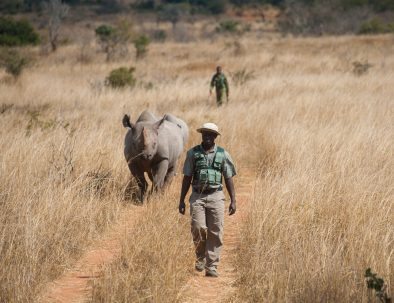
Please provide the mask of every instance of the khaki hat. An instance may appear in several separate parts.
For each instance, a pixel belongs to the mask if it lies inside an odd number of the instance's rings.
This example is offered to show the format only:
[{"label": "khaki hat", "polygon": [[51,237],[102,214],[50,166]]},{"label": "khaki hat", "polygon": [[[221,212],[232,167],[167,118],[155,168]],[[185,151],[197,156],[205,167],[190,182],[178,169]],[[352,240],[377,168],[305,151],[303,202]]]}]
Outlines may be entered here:
[{"label": "khaki hat", "polygon": [[197,129],[198,130],[196,131],[201,133],[205,131],[208,132],[216,133],[214,134],[220,135],[218,127],[216,124],[208,122],[209,123],[204,123],[201,127]]}]

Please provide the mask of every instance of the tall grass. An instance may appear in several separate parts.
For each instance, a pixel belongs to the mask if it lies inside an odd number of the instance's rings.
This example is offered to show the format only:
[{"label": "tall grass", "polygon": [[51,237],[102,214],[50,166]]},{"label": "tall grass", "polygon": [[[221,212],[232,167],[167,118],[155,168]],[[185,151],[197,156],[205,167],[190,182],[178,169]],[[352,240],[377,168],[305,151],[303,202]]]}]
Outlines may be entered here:
[{"label": "tall grass", "polygon": [[364,274],[366,268],[371,267],[381,274],[392,290],[393,277],[394,230],[393,226],[394,214],[393,204],[394,200],[393,172],[394,164],[394,102],[386,96],[376,96],[372,98],[356,98],[359,92],[350,91],[348,97],[332,102],[321,100],[302,100],[302,114],[296,106],[294,115],[290,118],[281,113],[277,118],[281,123],[270,132],[274,142],[281,142],[276,160],[262,170],[258,180],[254,199],[251,204],[249,214],[242,230],[242,241],[237,256],[238,281],[239,291],[236,299],[240,302],[368,302]]},{"label": "tall grass", "polygon": [[[392,285],[393,231],[389,224],[393,221],[393,104],[394,96],[392,71],[394,64],[391,53],[394,42],[385,36],[373,38],[354,37],[311,39],[239,40],[247,51],[243,56],[235,55],[228,41],[219,39],[214,43],[203,42],[186,44],[169,43],[151,46],[147,59],[136,62],[137,86],[132,90],[112,90],[102,85],[110,70],[131,62],[104,63],[104,58],[95,53],[89,63],[78,63],[79,46],[62,47],[58,53],[38,60],[36,64],[24,73],[16,84],[0,81],[0,163],[0,302],[31,302],[48,282],[70,266],[85,248],[107,228],[128,205],[122,201],[129,174],[122,152],[124,130],[121,125],[122,114],[130,113],[134,122],[141,110],[148,108],[159,115],[170,112],[183,118],[192,129],[188,148],[200,141],[194,129],[205,121],[217,122],[222,133],[218,143],[230,151],[238,166],[251,165],[262,169],[259,187],[243,232],[244,236],[239,255],[239,301],[304,301],[364,298],[362,272],[369,265]],[[121,259],[106,269],[104,276],[94,287],[93,298],[104,301],[150,300],[157,302],[177,300],[177,290],[193,263],[187,218],[178,218],[177,206],[180,182],[179,177],[160,201],[153,200],[137,230],[124,240]],[[227,75],[244,69],[255,76],[239,86],[231,86],[230,105],[217,109],[214,100],[208,100],[209,80],[217,63],[222,64]],[[358,77],[351,73],[354,60],[367,60],[373,64],[368,74]]]},{"label": "tall grass", "polygon": [[177,191],[172,191],[162,196],[151,199],[143,218],[139,221],[135,230],[129,232],[123,240],[121,257],[105,269],[102,278],[95,282],[91,302],[176,302],[180,291],[191,267],[192,254],[189,231],[189,223],[187,219],[178,215],[177,211]]}]

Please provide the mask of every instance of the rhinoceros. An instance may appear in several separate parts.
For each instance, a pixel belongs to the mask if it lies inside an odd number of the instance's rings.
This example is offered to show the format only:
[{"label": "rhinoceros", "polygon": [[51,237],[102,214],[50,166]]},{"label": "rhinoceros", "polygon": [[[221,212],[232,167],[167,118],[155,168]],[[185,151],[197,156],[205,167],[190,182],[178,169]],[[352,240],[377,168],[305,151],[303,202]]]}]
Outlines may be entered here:
[{"label": "rhinoceros", "polygon": [[130,121],[130,117],[126,114],[123,118],[123,126],[129,129],[125,136],[124,149],[124,154],[131,174],[135,177],[140,191],[139,198],[142,203],[148,186],[144,173],[146,172],[153,184],[152,189],[161,189],[166,185],[170,183],[175,174],[179,158],[188,139],[188,128],[186,123],[180,119],[170,114],[166,114],[163,118],[157,119],[150,111],[145,110],[139,117],[135,124]]}]

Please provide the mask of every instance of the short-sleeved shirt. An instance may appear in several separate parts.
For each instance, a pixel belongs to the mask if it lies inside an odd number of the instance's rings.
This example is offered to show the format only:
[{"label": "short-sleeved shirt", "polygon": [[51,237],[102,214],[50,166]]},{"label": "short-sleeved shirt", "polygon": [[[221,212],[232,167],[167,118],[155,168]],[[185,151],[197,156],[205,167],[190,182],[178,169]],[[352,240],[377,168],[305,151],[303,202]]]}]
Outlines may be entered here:
[{"label": "short-sleeved shirt", "polygon": [[[231,157],[229,153],[224,149],[224,157],[222,165],[222,174],[225,179],[231,178],[236,175],[236,171],[235,166]],[[183,169],[183,174],[186,176],[192,177],[195,171],[194,154],[194,147],[187,152],[187,153]],[[205,152],[205,156],[207,161],[208,166],[211,166],[215,156],[217,150],[217,146],[215,144],[214,148],[207,152]],[[209,187],[212,189],[217,189],[215,188],[221,189],[223,185],[210,185]],[[193,189],[198,191],[197,185],[193,184]]]}]

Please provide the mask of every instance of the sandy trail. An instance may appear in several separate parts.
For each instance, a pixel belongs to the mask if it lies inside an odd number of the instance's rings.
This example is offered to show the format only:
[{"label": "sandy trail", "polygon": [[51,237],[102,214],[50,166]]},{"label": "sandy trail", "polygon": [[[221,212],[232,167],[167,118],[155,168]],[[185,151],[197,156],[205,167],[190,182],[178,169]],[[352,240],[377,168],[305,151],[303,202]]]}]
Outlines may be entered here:
[{"label": "sandy trail", "polygon": [[241,224],[247,212],[249,201],[253,198],[254,184],[256,178],[254,172],[250,169],[244,168],[239,170],[239,174],[235,177],[236,181],[236,187],[237,211],[235,215],[231,216],[225,215],[224,236],[224,244],[218,269],[220,276],[216,278],[205,277],[205,272],[200,273],[195,270],[192,276],[186,284],[182,292],[180,301],[185,303],[220,302],[228,302],[236,290],[235,284],[236,278],[236,273],[234,263],[237,248],[240,242],[240,232]]},{"label": "sandy trail", "polygon": [[71,303],[84,302],[91,297],[91,281],[99,276],[104,266],[109,264],[121,255],[121,240],[125,235],[133,230],[140,217],[142,216],[145,210],[145,206],[135,206],[131,205],[105,237],[91,246],[77,262],[72,269],[68,270],[58,279],[50,283],[45,289],[42,295],[39,297],[38,302],[65,303]]},{"label": "sandy trail", "polygon": [[[145,210],[145,206],[130,206],[128,210],[123,214],[121,218],[107,234],[104,238],[93,244],[77,262],[73,268],[67,271],[58,279],[49,283],[45,290],[39,298],[38,302],[49,303],[70,303],[85,302],[91,297],[91,281],[99,276],[103,267],[109,264],[121,255],[121,239],[128,233],[132,232],[139,219],[143,214]],[[235,290],[234,282],[235,278],[234,258],[240,239],[240,224],[245,214],[248,203],[252,197],[255,177],[252,169],[240,169],[239,174],[236,179],[237,213],[233,216],[226,215],[225,220],[224,247],[222,251],[222,255],[218,270],[220,274],[220,278],[206,278],[203,273],[195,272],[186,284],[181,292],[180,297],[180,302],[227,302],[226,299],[230,297]]]}]

